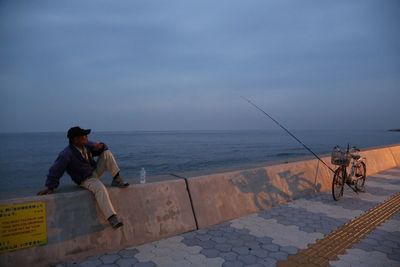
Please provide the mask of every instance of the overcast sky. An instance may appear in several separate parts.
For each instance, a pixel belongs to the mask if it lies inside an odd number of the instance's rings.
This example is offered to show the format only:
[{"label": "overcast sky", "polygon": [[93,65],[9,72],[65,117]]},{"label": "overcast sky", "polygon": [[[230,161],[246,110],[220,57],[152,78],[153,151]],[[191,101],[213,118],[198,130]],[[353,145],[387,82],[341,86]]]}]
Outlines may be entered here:
[{"label": "overcast sky", "polygon": [[243,94],[290,129],[321,129],[344,128],[383,129],[400,128],[400,0],[352,1],[268,1],[264,0],[236,1],[173,1],[70,1],[30,1],[0,0],[0,132],[29,131],[65,131],[71,126],[78,125],[98,131],[139,130],[187,130],[276,129],[275,124],[239,97]]}]

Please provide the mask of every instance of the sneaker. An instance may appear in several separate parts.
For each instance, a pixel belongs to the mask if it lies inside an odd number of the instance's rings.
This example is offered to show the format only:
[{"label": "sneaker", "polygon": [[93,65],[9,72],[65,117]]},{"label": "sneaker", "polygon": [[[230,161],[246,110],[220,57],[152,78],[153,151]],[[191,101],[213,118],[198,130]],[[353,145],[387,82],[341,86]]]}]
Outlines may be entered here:
[{"label": "sneaker", "polygon": [[117,175],[117,176],[113,178],[111,185],[111,186],[115,187],[124,188],[129,186],[129,183],[128,182],[124,182],[123,178],[119,175]]},{"label": "sneaker", "polygon": [[119,220],[115,214],[111,216],[108,219],[109,222],[111,226],[115,229],[119,228],[119,227],[123,226],[123,225],[122,221]]}]

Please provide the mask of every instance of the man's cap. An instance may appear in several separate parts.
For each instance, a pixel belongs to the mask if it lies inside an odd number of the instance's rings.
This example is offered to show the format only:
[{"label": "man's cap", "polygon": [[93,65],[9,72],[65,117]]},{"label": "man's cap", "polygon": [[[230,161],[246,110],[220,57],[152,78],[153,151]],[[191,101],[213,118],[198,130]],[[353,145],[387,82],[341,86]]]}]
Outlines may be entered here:
[{"label": "man's cap", "polygon": [[83,129],[78,126],[76,126],[69,129],[67,135],[68,138],[71,139],[75,137],[87,135],[91,132],[91,129]]}]

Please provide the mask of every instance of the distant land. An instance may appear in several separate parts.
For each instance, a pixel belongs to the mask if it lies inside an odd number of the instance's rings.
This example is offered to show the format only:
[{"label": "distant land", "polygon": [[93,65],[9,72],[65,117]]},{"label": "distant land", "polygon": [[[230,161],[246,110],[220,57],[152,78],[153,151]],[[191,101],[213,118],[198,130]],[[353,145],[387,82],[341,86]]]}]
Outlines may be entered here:
[{"label": "distant land", "polygon": [[388,131],[400,132],[400,128],[398,129],[389,129]]}]

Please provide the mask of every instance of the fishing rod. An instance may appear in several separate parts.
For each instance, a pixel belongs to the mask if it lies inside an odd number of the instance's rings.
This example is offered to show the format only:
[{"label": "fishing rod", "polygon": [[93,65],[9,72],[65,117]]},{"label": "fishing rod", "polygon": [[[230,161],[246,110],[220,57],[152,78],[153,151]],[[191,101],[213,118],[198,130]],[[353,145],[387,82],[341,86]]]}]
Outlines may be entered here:
[{"label": "fishing rod", "polygon": [[316,154],[308,147],[302,142],[293,134],[276,120],[267,113],[266,112],[251,101],[248,99],[242,96],[241,96],[243,99],[256,108],[267,116],[273,121],[280,127],[284,130],[292,137],[298,142],[306,149],[311,153],[320,161],[330,170],[334,173],[336,172],[329,166]]},{"label": "fishing rod", "polygon": [[[317,155],[308,147],[302,142],[294,135],[287,129],[276,120],[267,113],[266,112],[251,101],[248,99],[242,96],[241,96],[243,99],[256,108],[267,116],[273,121],[280,127],[284,130],[292,137],[311,153],[321,162],[333,173],[335,173],[335,171],[329,166]],[[358,194],[357,190],[351,186],[352,185],[347,184],[354,192]],[[340,178],[342,178],[340,174],[338,174]]]}]

